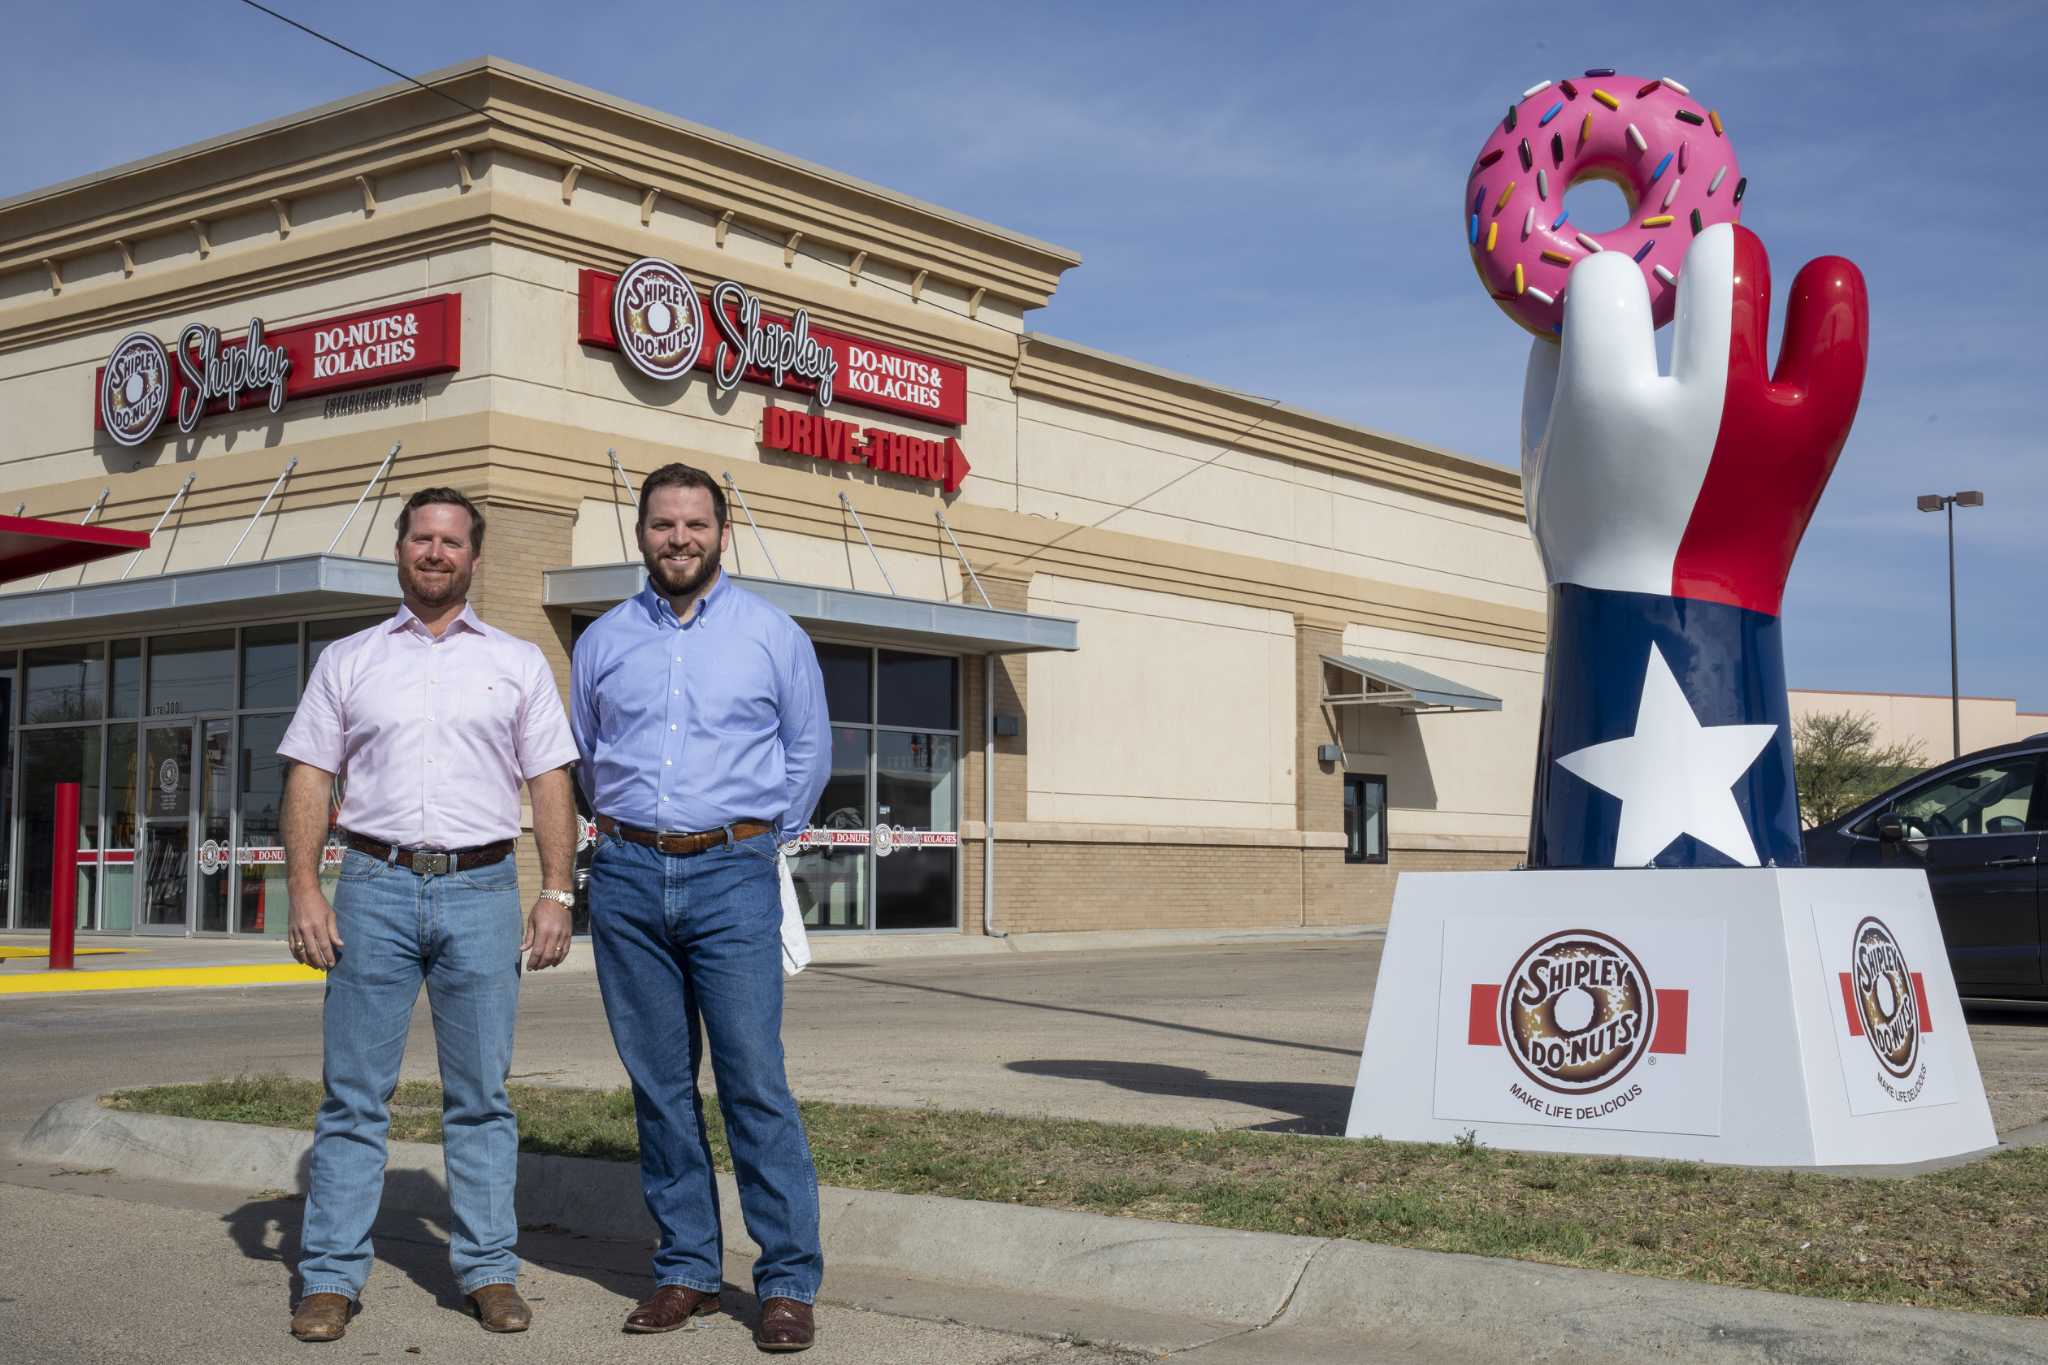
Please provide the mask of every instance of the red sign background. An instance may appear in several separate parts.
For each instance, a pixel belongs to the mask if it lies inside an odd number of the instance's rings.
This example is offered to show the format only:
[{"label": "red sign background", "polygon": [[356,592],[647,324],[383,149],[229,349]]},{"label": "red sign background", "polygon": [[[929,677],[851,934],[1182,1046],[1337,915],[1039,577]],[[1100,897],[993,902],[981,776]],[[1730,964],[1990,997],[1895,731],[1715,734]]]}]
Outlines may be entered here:
[{"label": "red sign background", "polygon": [[[265,331],[264,344],[284,348],[292,361],[286,379],[285,401],[457,370],[460,365],[461,295],[443,294]],[[162,424],[175,427],[180,401],[190,385],[178,363],[174,342],[165,346],[171,361],[171,390]],[[248,389],[238,395],[238,410],[267,409],[268,389]],[[246,344],[247,321],[238,328],[221,327],[223,355]],[[104,430],[97,400],[105,366],[94,374],[94,428]],[[363,338],[394,330],[400,334],[386,340],[353,342],[350,329],[360,327]],[[207,416],[229,410],[225,398],[208,403]],[[413,322],[413,335],[403,336],[408,315]],[[362,364],[338,367],[335,358]],[[322,366],[339,371],[325,375],[315,374]]]},{"label": "red sign background", "polygon": [[[964,365],[812,326],[809,334],[836,357],[840,366],[834,383],[833,406],[852,404],[958,427],[965,423],[967,379]],[[612,298],[618,275],[586,268],[579,274],[579,342],[611,350],[619,349],[612,322]],[[695,369],[710,369],[723,339],[721,333],[706,316]],[[811,392],[815,384],[790,374],[780,386],[790,391]],[[744,374],[745,381],[773,385],[773,376],[752,366]],[[790,318],[762,311],[762,321],[789,324]],[[935,390],[929,402],[914,392],[919,389]],[[872,356],[874,362],[856,365],[855,360]],[[864,391],[861,385],[870,383],[877,387]]]}]

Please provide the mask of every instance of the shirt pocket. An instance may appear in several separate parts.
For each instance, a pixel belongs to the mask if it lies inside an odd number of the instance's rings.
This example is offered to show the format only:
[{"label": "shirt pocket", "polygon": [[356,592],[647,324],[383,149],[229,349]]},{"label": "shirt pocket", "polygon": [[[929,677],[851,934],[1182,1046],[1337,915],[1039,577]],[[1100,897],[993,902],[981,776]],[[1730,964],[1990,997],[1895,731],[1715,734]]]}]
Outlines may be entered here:
[{"label": "shirt pocket", "polygon": [[488,742],[510,742],[513,738],[521,699],[518,684],[509,676],[486,668],[477,670],[460,680],[459,692],[463,699],[463,713],[457,721],[479,739]]}]

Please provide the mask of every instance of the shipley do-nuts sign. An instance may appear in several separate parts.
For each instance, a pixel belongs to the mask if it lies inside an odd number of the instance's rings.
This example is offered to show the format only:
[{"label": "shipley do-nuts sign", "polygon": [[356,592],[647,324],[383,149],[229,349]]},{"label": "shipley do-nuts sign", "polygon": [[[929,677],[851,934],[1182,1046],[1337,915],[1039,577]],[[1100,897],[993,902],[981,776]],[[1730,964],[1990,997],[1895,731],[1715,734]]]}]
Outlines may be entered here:
[{"label": "shipley do-nuts sign", "polygon": [[720,391],[748,381],[813,395],[821,408],[848,403],[958,428],[966,419],[966,370],[962,365],[812,326],[806,309],[784,318],[764,311],[758,298],[736,281],[718,282],[704,298],[678,266],[658,258],[642,258],[618,275],[586,268],[579,276],[579,342],[620,351],[635,369],[655,380],[675,380],[691,369],[709,370]]},{"label": "shipley do-nuts sign", "polygon": [[445,294],[411,302],[380,307],[267,332],[262,319],[251,319],[243,335],[225,338],[219,329],[196,322],[184,328],[175,347],[166,348],[155,335],[141,330],[122,338],[97,376],[95,425],[122,446],[137,446],[151,439],[174,404],[178,430],[189,434],[204,416],[263,401],[273,414],[295,399],[460,369],[460,295]]},{"label": "shipley do-nuts sign", "polygon": [[1857,905],[1816,905],[1813,911],[1826,993],[1835,1013],[1834,1034],[1851,1113],[1862,1115],[1949,1104],[1957,1101],[1956,1070],[1937,1039],[1928,990],[1922,971],[1915,967],[1946,951],[1932,935],[1915,939],[1916,921],[1895,920],[1899,928]]},{"label": "shipley do-nuts sign", "polygon": [[1451,921],[1445,929],[1434,1108],[1437,1118],[1712,1135],[1721,1132],[1723,932],[1717,922],[1640,919],[1533,933],[1528,919],[1478,917]]}]

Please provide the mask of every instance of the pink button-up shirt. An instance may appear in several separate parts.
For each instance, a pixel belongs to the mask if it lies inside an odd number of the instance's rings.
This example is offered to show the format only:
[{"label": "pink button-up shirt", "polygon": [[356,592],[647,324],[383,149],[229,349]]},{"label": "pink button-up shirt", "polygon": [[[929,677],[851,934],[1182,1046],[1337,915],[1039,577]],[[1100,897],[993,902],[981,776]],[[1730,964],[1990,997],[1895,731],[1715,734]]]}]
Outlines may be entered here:
[{"label": "pink button-up shirt", "polygon": [[344,782],[340,826],[394,846],[456,849],[497,842],[520,835],[520,783],[576,760],[578,755],[550,669],[538,647],[485,624],[467,607],[437,638],[404,606],[392,620],[337,641],[321,653],[278,752],[283,758],[339,774]]}]

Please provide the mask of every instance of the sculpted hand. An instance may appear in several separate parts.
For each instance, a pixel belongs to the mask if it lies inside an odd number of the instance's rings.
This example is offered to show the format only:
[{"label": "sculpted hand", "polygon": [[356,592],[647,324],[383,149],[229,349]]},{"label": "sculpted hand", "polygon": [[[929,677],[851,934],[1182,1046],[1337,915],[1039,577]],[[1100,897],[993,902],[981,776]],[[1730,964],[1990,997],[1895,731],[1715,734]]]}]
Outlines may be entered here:
[{"label": "sculpted hand", "polygon": [[530,955],[527,960],[527,970],[539,971],[561,963],[569,954],[572,937],[572,922],[570,909],[551,899],[537,899],[529,914],[519,952]]},{"label": "sculpted hand", "polygon": [[322,891],[316,887],[310,890],[292,892],[287,936],[289,949],[296,960],[323,971],[332,970],[343,944],[335,914]]},{"label": "sculpted hand", "polygon": [[1778,615],[1792,559],[1852,425],[1868,357],[1868,302],[1860,271],[1839,256],[1811,261],[1794,280],[1777,371],[1766,368],[1770,279],[1764,246],[1749,229],[1723,224],[1703,231],[1689,247],[1678,289],[1671,375],[1658,373],[1647,286],[1632,260],[1604,252],[1579,261],[1568,278],[1562,342],[1534,341],[1524,386],[1522,441],[1526,512],[1551,588],[1551,638],[1530,856],[1538,866],[1798,863],[1800,854]]}]

